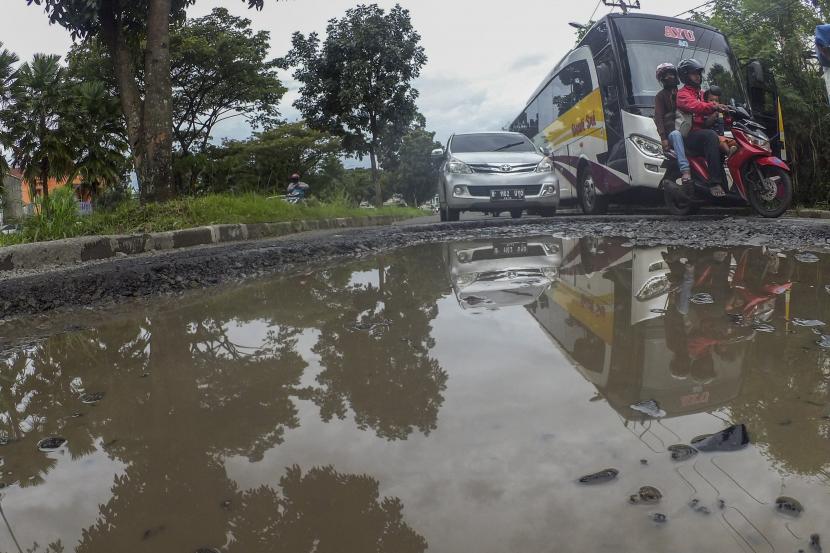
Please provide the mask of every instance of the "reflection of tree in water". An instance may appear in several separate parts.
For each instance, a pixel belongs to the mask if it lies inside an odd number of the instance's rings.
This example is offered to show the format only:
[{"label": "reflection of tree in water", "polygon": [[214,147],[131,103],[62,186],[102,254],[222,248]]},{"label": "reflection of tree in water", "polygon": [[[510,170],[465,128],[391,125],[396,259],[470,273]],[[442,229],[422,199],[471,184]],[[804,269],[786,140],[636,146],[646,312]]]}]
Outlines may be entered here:
[{"label": "reflection of tree in water", "polygon": [[418,249],[390,264],[381,259],[376,267],[378,284],[362,284],[341,288],[341,294],[330,297],[333,317],[320,327],[321,335],[314,351],[320,355],[324,370],[316,379],[323,387],[315,392],[314,401],[320,406],[323,419],[345,418],[347,406],[354,411],[356,421],[361,428],[373,428],[379,436],[389,439],[404,439],[416,428],[426,434],[436,428],[437,415],[443,400],[441,393],[446,389],[447,374],[429,354],[429,349],[434,346],[430,323],[437,315],[436,301],[447,286],[441,260],[432,250]]},{"label": "reflection of tree in water", "polygon": [[332,467],[313,468],[304,475],[299,467],[293,466],[280,481],[281,494],[269,487],[262,487],[242,495],[240,507],[232,519],[235,540],[228,549],[233,553],[266,552],[307,553],[420,553],[427,549],[427,541],[403,521],[403,506],[398,498],[380,498],[378,481],[368,476],[337,473]]},{"label": "reflection of tree in water", "polygon": [[[360,426],[373,428],[380,436],[403,439],[416,428],[426,433],[435,427],[447,376],[427,353],[432,344],[430,322],[437,314],[436,301],[447,284],[441,261],[430,251],[380,267],[382,286],[349,285],[352,269],[337,268],[286,281],[274,280],[191,305],[181,304],[171,313],[151,313],[146,320],[128,320],[80,333],[59,335],[0,361],[0,435],[13,441],[5,448],[4,483],[39,484],[56,462],[35,447],[38,438],[58,434],[68,439],[68,453],[77,458],[101,449],[127,467],[113,480],[110,499],[101,507],[98,521],[84,532],[78,552],[127,550],[143,541],[156,550],[192,551],[206,545],[224,545],[233,511],[222,506],[242,504],[243,496],[223,467],[228,456],[241,455],[254,462],[283,440],[286,430],[299,426],[295,399],[314,399],[329,416],[344,416],[348,404]],[[365,501],[356,527],[372,529],[384,520],[377,551],[421,551],[423,540],[401,522],[399,502],[387,498],[373,507]],[[344,493],[377,497],[377,483],[366,477],[347,476],[323,469],[310,471],[295,488],[317,493],[314,483],[330,481],[335,500]],[[301,377],[307,365],[295,349],[302,329],[319,329],[318,350],[324,358],[319,389],[301,387]],[[268,333],[259,344],[235,344],[230,328],[255,321],[264,322]],[[280,532],[324,532],[324,521],[314,522],[306,515],[306,527],[283,520]],[[380,335],[343,329],[354,322],[388,319]],[[79,396],[83,392],[106,392],[97,405],[83,405]],[[328,501],[324,496],[306,499],[287,489],[281,502]]]},{"label": "reflection of tree in water", "polygon": [[[787,472],[805,475],[827,474],[830,470],[830,372],[830,357],[827,352],[816,347],[817,336],[807,328],[790,327],[791,332],[784,332],[783,297],[778,300],[777,316],[773,323],[780,330],[774,334],[758,335],[745,364],[746,377],[743,394],[731,407],[734,419],[746,421],[750,428],[753,440],[764,448],[774,463]],[[792,293],[791,316],[808,319],[817,318],[829,323],[830,297],[824,291],[824,281],[821,276],[827,272],[826,261],[812,265],[797,264],[790,258],[779,267],[780,280],[796,280]]]}]

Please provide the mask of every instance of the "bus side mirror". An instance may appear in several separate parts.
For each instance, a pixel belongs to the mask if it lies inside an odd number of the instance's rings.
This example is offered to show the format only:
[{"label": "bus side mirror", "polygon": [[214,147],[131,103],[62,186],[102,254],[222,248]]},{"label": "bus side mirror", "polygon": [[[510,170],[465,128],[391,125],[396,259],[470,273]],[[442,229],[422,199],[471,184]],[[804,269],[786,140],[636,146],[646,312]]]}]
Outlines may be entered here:
[{"label": "bus side mirror", "polygon": [[760,61],[754,60],[747,65],[747,84],[749,88],[765,88],[764,68]]}]

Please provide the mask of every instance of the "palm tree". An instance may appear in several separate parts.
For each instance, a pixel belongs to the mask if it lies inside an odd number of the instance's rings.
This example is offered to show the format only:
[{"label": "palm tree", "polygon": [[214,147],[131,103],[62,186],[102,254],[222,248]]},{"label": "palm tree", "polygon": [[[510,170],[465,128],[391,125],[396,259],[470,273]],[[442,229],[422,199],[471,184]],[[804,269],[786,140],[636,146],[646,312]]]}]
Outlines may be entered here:
[{"label": "palm tree", "polygon": [[22,170],[24,179],[29,182],[32,198],[36,193],[36,182],[42,182],[44,205],[48,207],[48,182],[50,177],[61,179],[66,177],[73,169],[73,157],[70,146],[67,118],[71,112],[72,106],[71,96],[68,92],[64,68],[60,65],[60,56],[35,54],[31,63],[25,63],[19,68],[10,92],[11,105],[7,105],[0,113],[0,121],[3,125],[2,133],[12,152],[12,163]]},{"label": "palm tree", "polygon": [[75,111],[72,124],[73,128],[72,138],[76,146],[74,154],[75,169],[69,181],[74,180],[75,175],[80,175],[85,186],[89,187],[93,193],[97,193],[100,187],[112,186],[121,182],[129,169],[126,155],[129,146],[126,137],[126,131],[119,101],[110,94],[102,82],[80,82],[75,92]]},{"label": "palm tree", "polygon": [[[11,86],[14,80],[15,74],[14,66],[19,60],[15,53],[3,48],[3,42],[0,42],[0,109],[4,108],[8,105]],[[0,149],[0,189],[2,189],[3,178],[9,173],[8,161]],[[2,140],[2,135],[0,135],[0,148],[7,147]]]}]

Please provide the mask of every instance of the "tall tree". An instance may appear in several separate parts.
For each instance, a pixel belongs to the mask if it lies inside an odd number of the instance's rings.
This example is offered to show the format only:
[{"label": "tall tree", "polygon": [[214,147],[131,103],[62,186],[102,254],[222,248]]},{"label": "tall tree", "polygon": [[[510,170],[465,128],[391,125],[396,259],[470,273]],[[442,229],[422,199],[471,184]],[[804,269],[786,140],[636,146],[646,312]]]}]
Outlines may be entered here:
[{"label": "tall tree", "polygon": [[184,156],[204,150],[210,139],[213,128],[222,121],[237,117],[244,117],[255,126],[274,124],[278,115],[277,106],[286,90],[277,77],[277,60],[268,60],[270,33],[266,31],[254,32],[251,28],[251,20],[233,16],[224,8],[216,8],[207,16],[187,21],[182,27],[174,30],[171,43],[173,79],[174,138]]},{"label": "tall tree", "polygon": [[361,5],[347,11],[343,18],[329,20],[326,39],[322,44],[317,32],[307,36],[295,32],[292,41],[293,48],[283,61],[285,67],[295,67],[294,78],[302,83],[301,96],[294,104],[312,127],[323,129],[343,138],[345,150],[361,158],[369,155],[376,192],[375,201],[378,206],[383,200],[378,171],[378,156],[387,142],[399,140],[418,116],[416,105],[418,92],[410,82],[418,76],[427,59],[418,34],[413,27],[408,11],[397,5],[387,13],[375,4]]},{"label": "tall tree", "polygon": [[827,107],[826,93],[817,63],[809,57],[815,26],[830,17],[830,2],[821,0],[717,0],[706,14],[694,14],[694,19],[717,27],[728,36],[738,58],[744,61],[760,58],[775,76],[780,94],[790,158],[795,171],[796,198],[801,203],[829,202],[830,197],[830,153],[824,145],[830,141],[830,111]]},{"label": "tall tree", "polygon": [[73,157],[70,143],[69,120],[73,106],[67,84],[65,69],[60,65],[60,56],[36,54],[31,62],[23,64],[19,69],[10,93],[11,103],[0,112],[3,141],[11,147],[12,163],[23,171],[23,176],[30,184],[31,198],[35,197],[35,183],[41,182],[44,201],[48,200],[48,182],[51,176],[57,179],[65,178],[73,169]]},{"label": "tall tree", "polygon": [[[14,80],[15,72],[15,64],[19,61],[17,55],[5,48],[0,41],[0,110],[4,109],[10,101],[11,86]],[[2,133],[0,133],[0,189],[2,189],[3,180],[9,170],[8,162],[4,154],[2,149],[9,146],[2,141]]]},{"label": "tall tree", "polygon": [[72,141],[74,146],[73,153],[75,165],[73,173],[82,178],[82,184],[95,196],[103,188],[117,185],[124,181],[129,170],[127,154],[128,148],[123,121],[117,99],[109,95],[104,84],[96,81],[76,84],[74,99],[76,107],[72,122]]},{"label": "tall tree", "polygon": [[436,141],[434,132],[429,132],[422,128],[416,128],[404,135],[397,159],[397,165],[394,176],[396,190],[408,201],[412,201],[415,205],[419,205],[437,193],[436,187],[438,175],[436,166],[431,157],[432,150],[441,147],[441,143]]},{"label": "tall tree", "polygon": [[[170,198],[173,193],[172,183],[173,113],[171,66],[171,23],[184,20],[185,9],[196,0],[26,0],[27,4],[43,6],[52,21],[68,29],[76,40],[96,36],[103,39],[114,67],[122,109],[126,118],[128,136],[143,199],[162,200]],[[134,61],[139,56],[143,58],[143,88],[139,83]],[[252,8],[261,9],[265,0],[243,0]]]}]

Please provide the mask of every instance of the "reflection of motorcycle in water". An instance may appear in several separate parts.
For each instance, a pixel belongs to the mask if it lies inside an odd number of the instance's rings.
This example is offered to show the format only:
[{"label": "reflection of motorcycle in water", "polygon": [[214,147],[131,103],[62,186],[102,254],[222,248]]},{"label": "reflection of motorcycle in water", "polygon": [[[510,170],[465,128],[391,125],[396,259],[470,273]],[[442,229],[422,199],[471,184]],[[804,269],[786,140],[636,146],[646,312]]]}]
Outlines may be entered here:
[{"label": "reflection of motorcycle in water", "polygon": [[445,250],[453,288],[457,299],[463,309],[482,308],[487,309],[531,304],[551,286],[552,282],[558,278],[561,261],[561,240],[546,236],[501,240],[481,240],[448,244]]},{"label": "reflection of motorcycle in water", "polygon": [[[664,258],[665,248],[632,248],[620,240],[572,240],[564,239],[559,280],[535,303],[527,306],[528,310],[584,377],[596,387],[601,397],[628,422],[654,418],[632,407],[654,401],[661,416],[674,417],[712,409],[724,404],[739,394],[742,378],[742,363],[746,345],[737,341],[719,347],[708,368],[702,355],[693,377],[677,378],[670,367],[689,355],[687,330],[681,318],[663,319],[663,313],[674,309],[677,285],[670,273],[670,264]],[[724,280],[728,279],[729,265],[728,260],[721,270]],[[683,352],[676,362],[672,360],[675,350]],[[731,331],[733,337],[746,330],[737,328]],[[677,367],[676,374],[684,374],[684,367]],[[699,341],[701,348],[705,352],[705,342]],[[658,424],[651,431],[660,432]],[[720,295],[726,296],[727,285]]]}]

